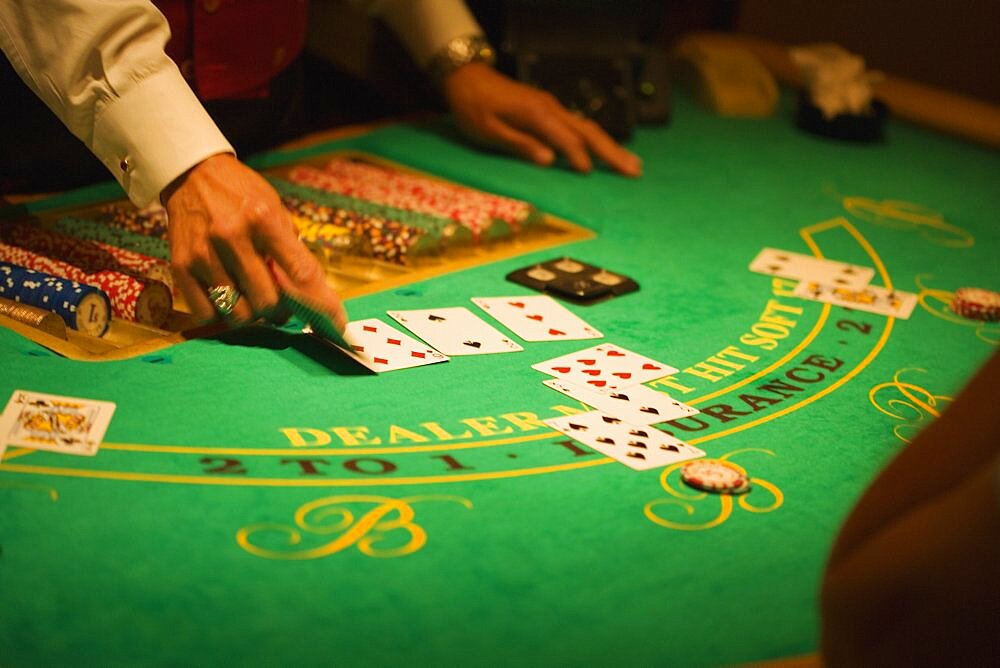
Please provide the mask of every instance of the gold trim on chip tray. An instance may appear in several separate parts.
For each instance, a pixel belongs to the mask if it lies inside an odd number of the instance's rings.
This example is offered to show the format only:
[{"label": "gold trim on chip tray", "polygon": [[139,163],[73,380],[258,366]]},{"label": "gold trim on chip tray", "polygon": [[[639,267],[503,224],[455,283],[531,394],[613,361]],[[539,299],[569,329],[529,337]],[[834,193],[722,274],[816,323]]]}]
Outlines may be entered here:
[{"label": "gold trim on chip tray", "polygon": [[55,313],[0,297],[0,315],[30,326],[51,335],[66,340],[66,326],[63,320]]}]

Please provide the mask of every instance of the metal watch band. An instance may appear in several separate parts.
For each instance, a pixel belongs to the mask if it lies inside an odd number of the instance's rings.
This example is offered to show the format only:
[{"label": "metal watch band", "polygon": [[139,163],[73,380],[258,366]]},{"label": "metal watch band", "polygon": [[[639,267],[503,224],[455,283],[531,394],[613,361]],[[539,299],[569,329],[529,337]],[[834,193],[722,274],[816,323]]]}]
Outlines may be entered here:
[{"label": "metal watch band", "polygon": [[481,35],[466,35],[451,39],[447,45],[433,56],[428,66],[428,73],[434,83],[440,86],[447,76],[464,65],[474,62],[482,62],[493,66],[496,61],[496,53],[491,44]]}]

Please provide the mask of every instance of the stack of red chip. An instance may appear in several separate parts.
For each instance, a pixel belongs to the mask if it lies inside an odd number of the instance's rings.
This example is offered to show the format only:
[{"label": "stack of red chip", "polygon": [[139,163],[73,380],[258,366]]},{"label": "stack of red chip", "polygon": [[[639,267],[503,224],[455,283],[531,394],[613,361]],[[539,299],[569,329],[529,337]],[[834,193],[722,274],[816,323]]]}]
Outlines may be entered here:
[{"label": "stack of red chip", "polygon": [[435,201],[443,203],[453,202],[458,204],[460,209],[467,205],[485,214],[488,218],[503,221],[515,229],[531,215],[532,207],[527,202],[425,177],[419,175],[387,169],[359,161],[339,158],[330,161],[324,168],[327,172],[355,182],[376,185],[384,184],[396,192],[407,193],[416,196],[426,195]]},{"label": "stack of red chip", "polygon": [[433,215],[453,220],[470,232],[473,239],[477,240],[491,226],[492,221],[486,213],[467,203],[444,198],[423,190],[403,190],[387,182],[377,183],[366,183],[353,178],[330,173],[310,167],[296,167],[289,174],[289,180],[302,185],[400,209]]},{"label": "stack of red chip", "polygon": [[505,223],[516,233],[521,223],[531,217],[533,208],[525,202],[410,174],[384,169],[356,161],[338,159],[330,162],[323,171],[308,167],[297,167],[290,172],[289,180],[299,184],[400,209],[427,214],[453,220],[469,231],[473,240],[477,240],[489,230],[496,219]]},{"label": "stack of red chip", "polygon": [[159,327],[167,320],[172,309],[172,297],[169,288],[159,281],[140,278],[127,274],[109,270],[90,272],[66,262],[52,258],[15,246],[0,243],[0,261],[13,263],[26,268],[97,287],[106,293],[115,316],[131,321]]},{"label": "stack of red chip", "polygon": [[156,280],[172,287],[172,276],[167,262],[102,242],[82,240],[31,224],[14,224],[3,229],[3,240],[33,252],[72,264],[90,274],[106,270],[135,275]]},{"label": "stack of red chip", "polygon": [[965,287],[957,290],[954,294],[950,305],[953,312],[961,316],[969,319],[987,321],[995,321],[1000,320],[1000,293],[981,288]]}]

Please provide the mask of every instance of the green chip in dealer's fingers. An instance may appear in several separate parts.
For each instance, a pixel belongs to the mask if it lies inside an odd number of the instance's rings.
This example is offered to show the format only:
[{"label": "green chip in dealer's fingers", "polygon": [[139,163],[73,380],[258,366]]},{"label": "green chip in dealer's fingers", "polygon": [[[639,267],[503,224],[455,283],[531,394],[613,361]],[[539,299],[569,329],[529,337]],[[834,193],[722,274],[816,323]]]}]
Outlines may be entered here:
[{"label": "green chip in dealer's fingers", "polygon": [[336,327],[329,317],[325,315],[305,298],[301,296],[294,296],[284,291],[281,296],[281,304],[306,324],[310,326],[315,334],[321,336],[343,348],[350,349],[349,345],[345,340],[343,335]]}]

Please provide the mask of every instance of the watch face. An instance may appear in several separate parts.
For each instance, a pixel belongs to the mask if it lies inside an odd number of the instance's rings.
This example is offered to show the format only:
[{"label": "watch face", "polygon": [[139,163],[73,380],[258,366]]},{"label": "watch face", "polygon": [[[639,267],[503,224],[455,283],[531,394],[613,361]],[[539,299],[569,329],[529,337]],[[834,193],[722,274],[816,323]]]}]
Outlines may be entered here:
[{"label": "watch face", "polygon": [[450,73],[466,64],[474,62],[482,62],[492,65],[495,61],[495,52],[483,36],[471,35],[456,38],[450,41],[445,48],[438,52],[433,58],[428,68],[429,73],[433,80],[439,83]]},{"label": "watch face", "polygon": [[460,66],[475,61],[493,63],[495,58],[493,49],[484,38],[477,36],[455,38],[447,45],[447,53],[454,66]]},{"label": "watch face", "polygon": [[472,44],[467,40],[455,40],[451,42],[450,47],[451,55],[456,62],[467,62],[472,56]]}]

